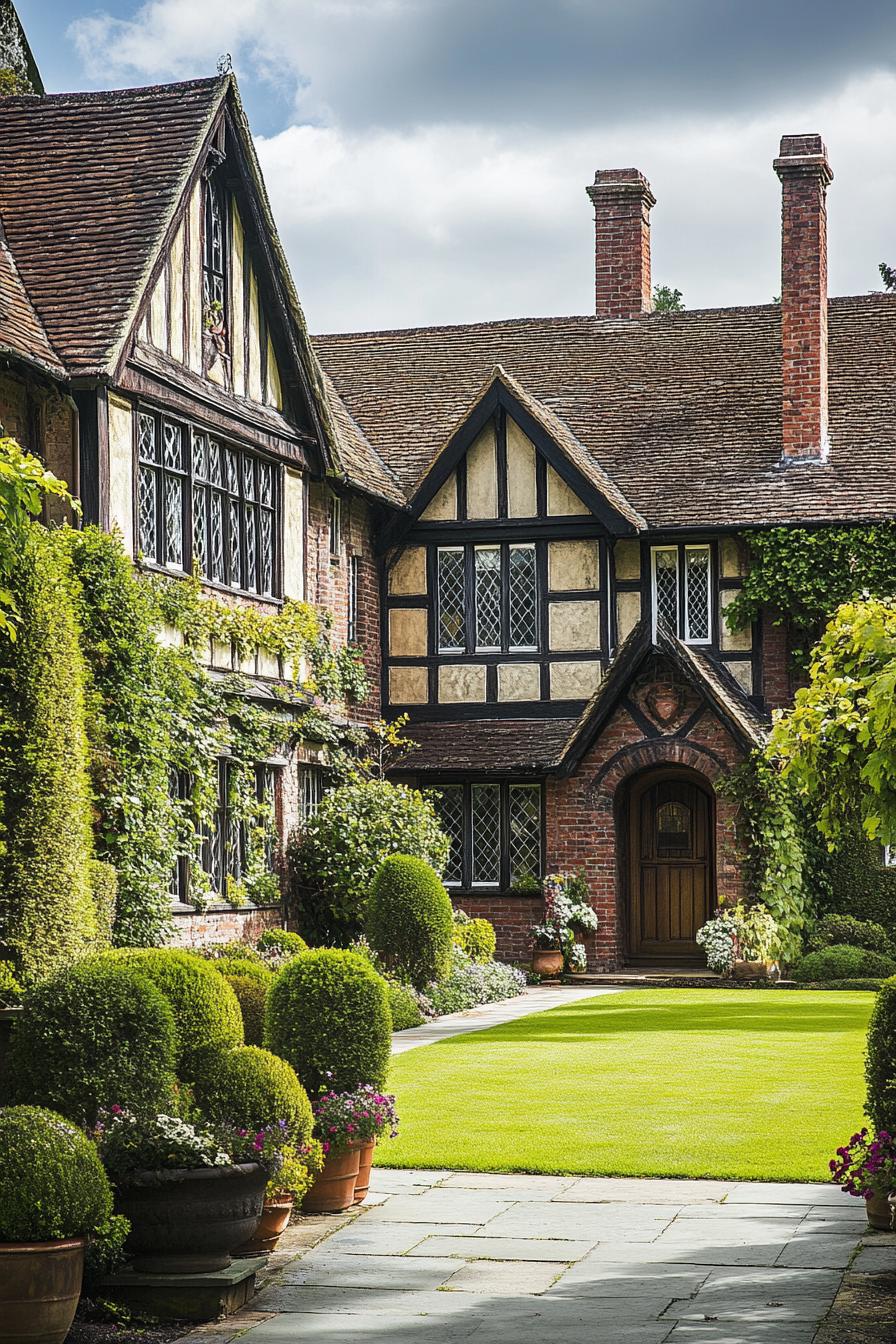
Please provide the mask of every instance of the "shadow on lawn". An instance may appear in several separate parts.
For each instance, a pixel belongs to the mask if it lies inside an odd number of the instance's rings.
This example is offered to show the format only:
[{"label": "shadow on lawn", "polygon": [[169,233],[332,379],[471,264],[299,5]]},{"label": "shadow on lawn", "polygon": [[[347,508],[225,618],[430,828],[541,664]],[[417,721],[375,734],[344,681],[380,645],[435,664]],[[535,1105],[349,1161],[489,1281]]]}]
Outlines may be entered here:
[{"label": "shadow on lawn", "polygon": [[780,991],[780,998],[769,998],[774,991],[762,991],[761,1001],[747,1001],[740,990],[736,1001],[721,1000],[716,990],[708,1002],[674,1001],[675,990],[670,990],[668,1002],[638,1002],[626,992],[608,999],[590,1000],[551,1010],[479,1032],[461,1035],[439,1043],[450,1047],[488,1046],[493,1042],[528,1043],[536,1041],[585,1040],[590,1037],[629,1036],[639,1033],[698,1033],[751,1032],[758,1036],[775,1033],[835,1034],[866,1031],[872,997],[852,995],[849,1001],[833,1003],[828,995],[812,1004],[795,1000],[790,992]]}]

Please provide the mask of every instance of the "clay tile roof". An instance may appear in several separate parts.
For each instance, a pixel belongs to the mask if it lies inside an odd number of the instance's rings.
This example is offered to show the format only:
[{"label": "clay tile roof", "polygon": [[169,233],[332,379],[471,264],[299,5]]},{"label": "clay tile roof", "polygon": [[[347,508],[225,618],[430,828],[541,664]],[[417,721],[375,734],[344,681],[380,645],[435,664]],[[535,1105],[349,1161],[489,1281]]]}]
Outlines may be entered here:
[{"label": "clay tile roof", "polygon": [[181,195],[198,148],[228,86],[229,76],[141,89],[0,99],[0,210],[8,242],[30,299],[58,356],[72,374],[103,372],[117,351],[174,208]]},{"label": "clay tile roof", "polygon": [[63,376],[65,372],[31,303],[8,247],[0,237],[0,353],[12,353],[57,376]]},{"label": "clay tile roof", "polygon": [[366,492],[401,508],[406,506],[405,496],[397,479],[375,451],[351,416],[336,392],[329,377],[323,375],[324,387],[336,436],[339,461],[349,480]]},{"label": "clay tile roof", "polygon": [[406,734],[418,747],[401,761],[400,770],[449,776],[454,772],[486,771],[492,774],[522,775],[543,773],[558,761],[563,748],[578,721],[573,718],[515,718],[425,722],[413,722],[406,730]]},{"label": "clay tile roof", "polygon": [[830,300],[830,456],[828,464],[781,469],[780,308],[776,305],[695,311],[620,321],[578,316],[316,337],[314,346],[351,415],[408,494],[496,364],[503,365],[535,400],[559,418],[579,445],[653,529],[878,519],[896,514],[896,296],[874,294]]}]

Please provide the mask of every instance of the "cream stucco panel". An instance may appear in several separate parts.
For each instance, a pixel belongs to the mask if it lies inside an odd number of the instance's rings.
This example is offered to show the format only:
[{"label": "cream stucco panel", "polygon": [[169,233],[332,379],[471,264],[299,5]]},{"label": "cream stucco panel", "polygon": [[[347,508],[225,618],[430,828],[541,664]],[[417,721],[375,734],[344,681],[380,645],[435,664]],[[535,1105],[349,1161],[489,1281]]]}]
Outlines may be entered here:
[{"label": "cream stucco panel", "polygon": [[173,357],[180,362],[184,362],[184,246],[185,229],[183,222],[175,234],[171,249],[170,261],[169,350]]},{"label": "cream stucco panel", "polygon": [[641,569],[640,552],[640,542],[635,539],[622,539],[615,542],[613,554],[616,579],[621,580],[636,580],[640,578]]},{"label": "cream stucco panel", "polygon": [[552,700],[579,700],[588,699],[597,689],[601,681],[602,671],[600,663],[595,661],[577,661],[555,662],[550,665],[550,692]]},{"label": "cream stucco panel", "polygon": [[600,649],[600,630],[599,626],[600,604],[596,601],[549,602],[549,649],[558,652],[588,651]]},{"label": "cream stucco panel", "polygon": [[202,373],[202,348],[203,328],[202,305],[202,264],[201,197],[202,187],[200,182],[196,187],[191,198],[188,216],[190,266],[191,270],[187,278],[188,290],[189,334],[189,367],[196,373]]},{"label": "cream stucco panel", "polygon": [[736,578],[746,575],[748,567],[744,550],[742,546],[735,537],[728,536],[721,539],[719,543],[719,555],[720,571],[723,578]]},{"label": "cream stucco panel", "polygon": [[389,695],[390,703],[397,705],[426,704],[428,699],[428,670],[424,667],[392,667],[389,672]]},{"label": "cream stucco panel", "polygon": [[234,298],[229,314],[231,363],[233,389],[237,396],[246,396],[246,380],[244,360],[244,305],[243,301],[244,285],[244,231],[236,202],[232,201],[231,291]]},{"label": "cream stucco panel", "polygon": [[267,403],[280,411],[282,408],[282,392],[280,374],[270,335],[267,336]]},{"label": "cream stucco panel", "polygon": [[536,448],[512,418],[507,417],[506,422],[507,483],[508,513],[510,517],[527,518],[537,516],[536,465]]},{"label": "cream stucco panel", "polygon": [[283,588],[285,597],[300,600],[305,596],[304,568],[304,489],[303,478],[298,472],[287,468],[284,477],[283,512]]},{"label": "cream stucco panel", "polygon": [[639,592],[618,592],[616,598],[617,642],[622,643],[631,632],[641,619],[641,596]]},{"label": "cream stucco panel", "polygon": [[151,336],[153,345],[160,350],[167,351],[169,347],[168,310],[165,273],[164,268],[153,288],[150,303],[150,316]]},{"label": "cream stucco panel", "polygon": [[233,666],[233,651],[230,643],[212,639],[211,644],[211,662],[213,667],[231,669]]},{"label": "cream stucco panel", "polygon": [[516,663],[512,664],[498,664],[498,701],[538,701],[541,695],[540,666],[535,663]]},{"label": "cream stucco panel", "polygon": [[249,327],[249,343],[248,394],[249,398],[259,403],[262,403],[260,324],[260,314],[258,286],[254,270],[250,270],[248,315]]},{"label": "cream stucco panel", "polygon": [[726,662],[725,666],[747,695],[753,694],[753,675],[752,662],[747,660],[733,660]]},{"label": "cream stucco panel", "polygon": [[110,393],[108,400],[109,474],[109,504],[111,525],[119,528],[122,534],[125,548],[128,554],[133,554],[135,541],[133,445],[133,416],[131,403]]},{"label": "cream stucco panel", "polygon": [[439,667],[438,688],[440,702],[451,703],[483,703],[486,697],[486,667],[482,665],[447,664]]},{"label": "cream stucco panel", "polygon": [[411,546],[402,551],[389,571],[388,582],[389,593],[398,596],[412,596],[425,595],[427,591],[426,558],[426,549],[421,546]]},{"label": "cream stucco panel", "polygon": [[729,629],[725,614],[727,609],[737,596],[739,590],[723,589],[719,591],[720,607],[720,640],[721,648],[726,651],[748,651],[752,649],[752,631],[749,624],[745,629],[733,632]]},{"label": "cream stucco panel", "polygon": [[426,608],[392,608],[389,612],[388,622],[389,628],[389,652],[392,657],[411,657],[426,656],[427,652],[428,613]]},{"label": "cream stucco panel", "polygon": [[421,514],[421,518],[426,521],[452,521],[457,519],[457,496],[456,477],[454,472],[437,492]]},{"label": "cream stucco panel", "polygon": [[590,511],[584,503],[549,464],[547,470],[547,503],[548,513],[553,516],[587,515]]},{"label": "cream stucco panel", "polygon": [[257,652],[257,674],[269,678],[278,678],[280,675],[280,662],[279,658],[263,648],[259,648]]},{"label": "cream stucco panel", "polygon": [[580,591],[595,590],[599,588],[599,543],[595,540],[567,540],[548,542],[548,564],[549,588],[553,591]]},{"label": "cream stucco panel", "polygon": [[489,519],[497,517],[497,477],[495,436],[494,425],[489,423],[468,450],[466,459],[467,477],[467,517],[471,519]]}]

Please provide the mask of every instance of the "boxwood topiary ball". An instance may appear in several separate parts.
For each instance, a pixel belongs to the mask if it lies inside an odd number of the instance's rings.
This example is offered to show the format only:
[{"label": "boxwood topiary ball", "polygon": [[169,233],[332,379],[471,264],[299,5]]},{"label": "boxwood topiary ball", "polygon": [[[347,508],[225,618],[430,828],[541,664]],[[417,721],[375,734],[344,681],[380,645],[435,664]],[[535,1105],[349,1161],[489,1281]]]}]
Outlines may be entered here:
[{"label": "boxwood topiary ball", "polygon": [[891,957],[862,948],[845,945],[832,945],[810,953],[799,960],[792,969],[792,979],[801,983],[826,980],[886,977],[896,973],[896,963]]},{"label": "boxwood topiary ball", "polygon": [[27,993],[27,1007],[14,1029],[6,1063],[5,1100],[49,1106],[77,1124],[94,1124],[99,1109],[116,1103],[130,1109],[165,1109],[172,1099],[177,1036],[172,1011],[162,992],[131,963],[115,962],[102,953],[64,970]]},{"label": "boxwood topiary ball", "polygon": [[377,871],[365,912],[365,933],[372,948],[386,966],[404,976],[418,989],[444,977],[450,966],[454,931],[453,912],[447,891],[435,871],[422,859],[405,855],[393,855],[385,860]]},{"label": "boxwood topiary ball", "polygon": [[313,1123],[310,1101],[293,1068],[286,1060],[266,1050],[252,1045],[229,1049],[208,1050],[202,1057],[193,1087],[194,1095],[201,1108],[212,1118],[252,1130],[285,1120],[295,1141],[303,1143],[310,1139]]},{"label": "boxwood topiary ball", "polygon": [[87,1236],[105,1224],[112,1214],[112,1192],[95,1147],[85,1135],[55,1112],[32,1106],[0,1108],[0,1242],[42,1242]]},{"label": "boxwood topiary ball", "polygon": [[239,1002],[243,1020],[245,1044],[255,1046],[262,1046],[264,1038],[264,1021],[267,996],[273,977],[268,971],[261,977],[244,973],[232,973],[225,971],[225,977],[236,995]]},{"label": "boxwood topiary ball", "polygon": [[103,955],[119,963],[132,966],[153,983],[167,999],[173,1013],[178,1038],[176,1071],[184,1081],[191,1082],[199,1053],[210,1047],[234,1047],[243,1044],[243,1025],[240,1007],[234,991],[213,964],[182,950],[170,948],[120,949]]},{"label": "boxwood topiary ball", "polygon": [[266,1014],[266,1046],[291,1064],[312,1097],[324,1090],[351,1090],[364,1083],[384,1086],[390,1053],[391,1025],[387,984],[365,958],[356,953],[329,948],[310,951],[296,958],[277,976],[269,992]]},{"label": "boxwood topiary ball", "polygon": [[260,953],[275,951],[290,957],[298,955],[309,950],[309,944],[297,933],[282,929],[268,929],[263,932],[257,942],[257,947]]}]

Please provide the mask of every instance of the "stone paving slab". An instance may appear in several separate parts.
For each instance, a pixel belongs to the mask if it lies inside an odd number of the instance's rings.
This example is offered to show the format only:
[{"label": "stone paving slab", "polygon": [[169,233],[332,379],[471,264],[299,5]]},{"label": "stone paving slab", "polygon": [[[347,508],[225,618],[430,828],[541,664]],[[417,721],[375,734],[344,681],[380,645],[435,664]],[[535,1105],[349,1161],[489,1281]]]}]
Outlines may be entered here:
[{"label": "stone paving slab", "polygon": [[318,1218],[311,1233],[286,1234],[291,1249],[280,1254],[250,1312],[232,1317],[230,1335],[216,1334],[216,1344],[238,1337],[247,1344],[352,1344],[450,1344],[467,1339],[477,1344],[691,1344],[810,1344],[835,1300],[846,1267],[896,1272],[896,1236],[868,1233],[858,1204],[832,1187],[814,1185],[564,1178],[378,1171],[380,1205],[332,1221],[333,1233],[327,1237]]},{"label": "stone paving slab", "polygon": [[512,1022],[530,1015],[587,999],[626,991],[625,987],[595,987],[567,986],[553,987],[533,986],[526,989],[518,996],[512,999],[484,1005],[461,1012],[442,1016],[421,1026],[394,1033],[392,1037],[392,1054],[397,1055],[415,1048],[465,1034]]}]

